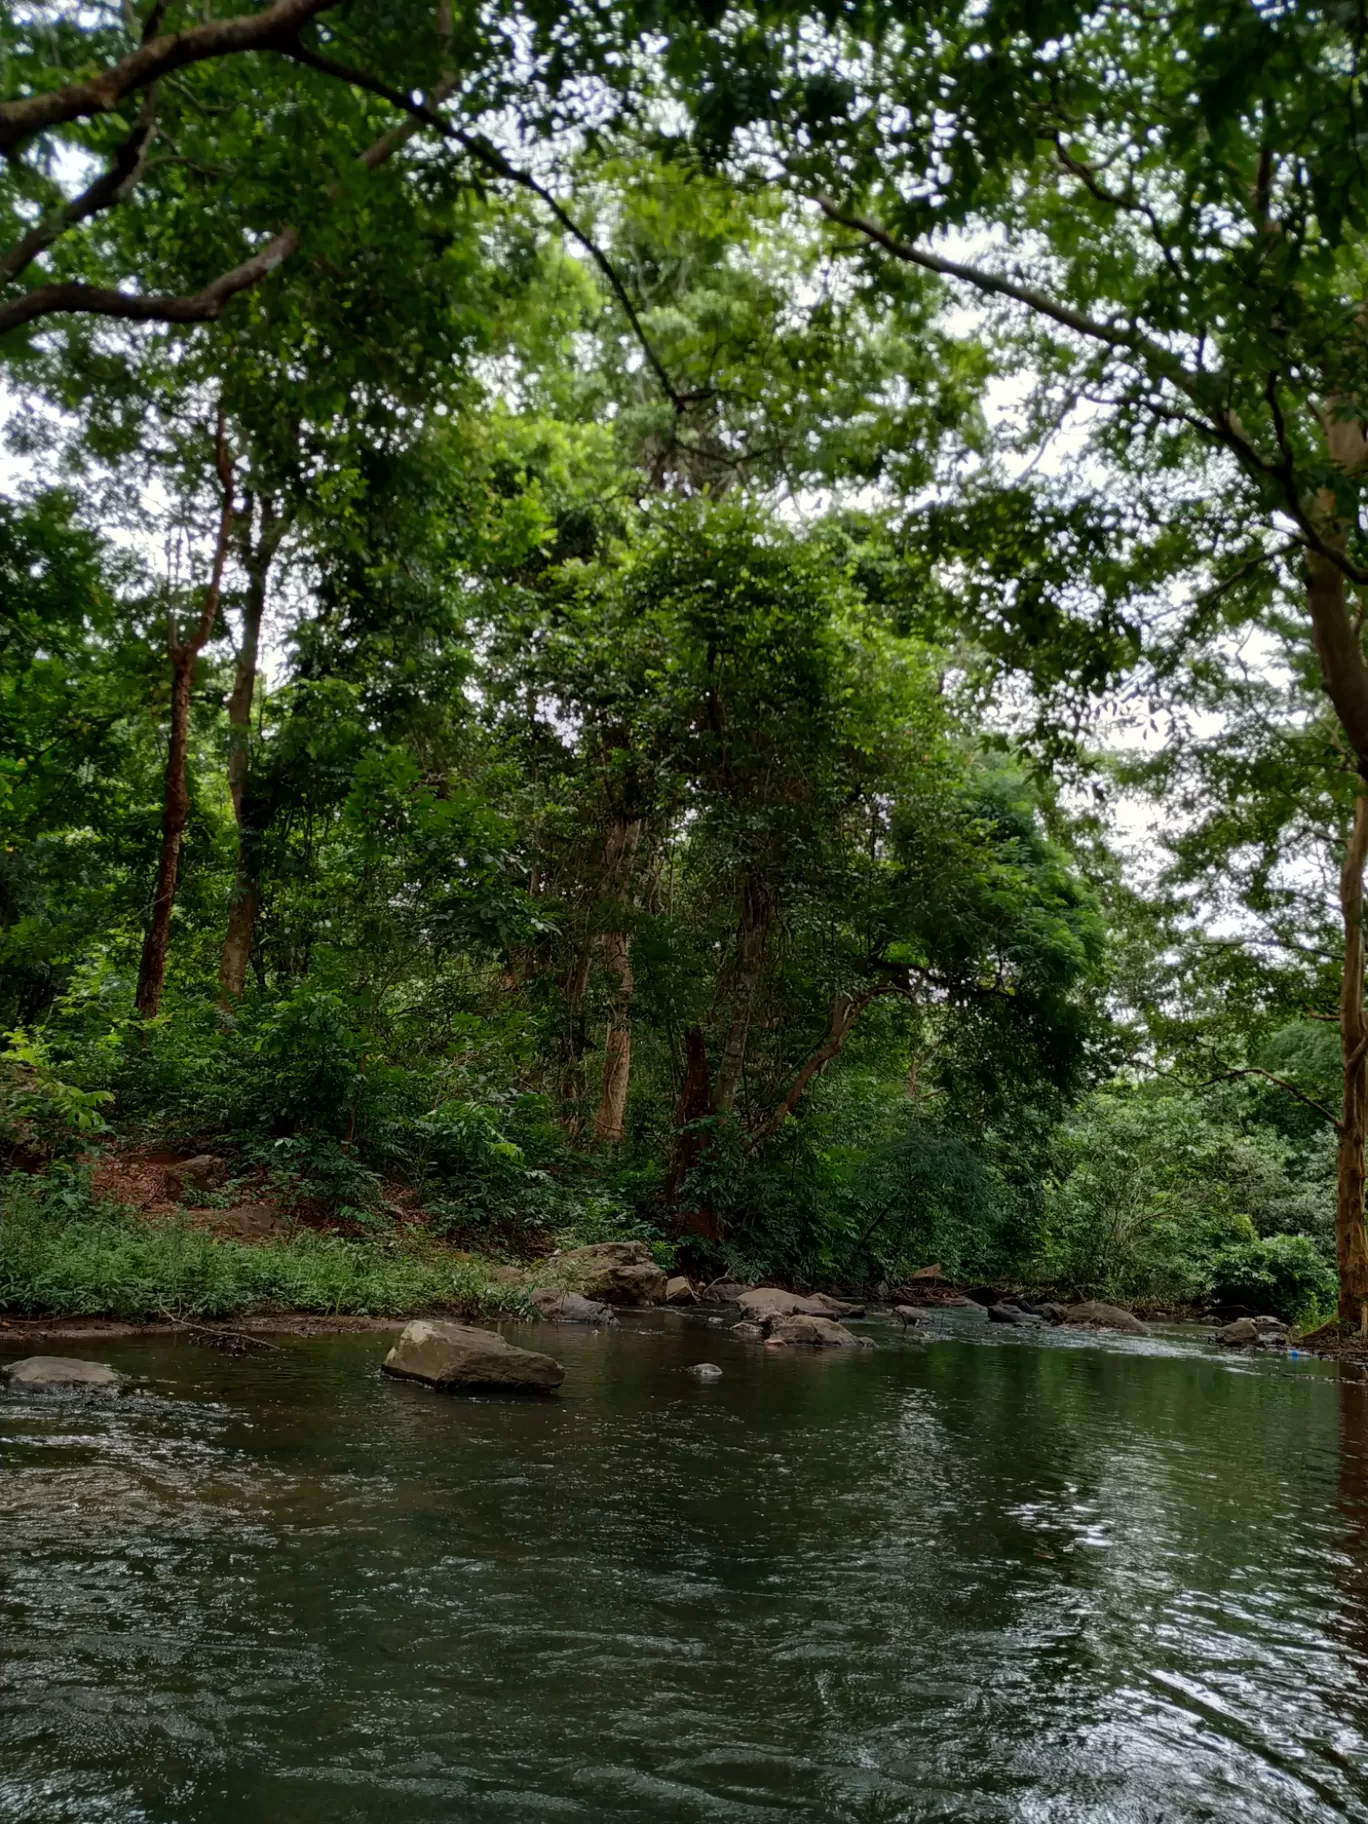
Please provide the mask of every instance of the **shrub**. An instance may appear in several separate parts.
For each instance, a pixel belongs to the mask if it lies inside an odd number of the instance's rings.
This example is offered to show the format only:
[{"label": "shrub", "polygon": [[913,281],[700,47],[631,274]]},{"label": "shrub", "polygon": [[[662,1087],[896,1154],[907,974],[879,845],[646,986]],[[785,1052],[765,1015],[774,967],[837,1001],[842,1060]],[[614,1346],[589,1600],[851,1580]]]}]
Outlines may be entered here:
[{"label": "shrub", "polygon": [[1221,1307],[1242,1306],[1252,1314],[1269,1312],[1289,1320],[1311,1323],[1321,1312],[1336,1308],[1337,1277],[1314,1243],[1305,1236],[1280,1234],[1228,1246],[1219,1252],[1212,1264],[1211,1291],[1214,1299]]}]

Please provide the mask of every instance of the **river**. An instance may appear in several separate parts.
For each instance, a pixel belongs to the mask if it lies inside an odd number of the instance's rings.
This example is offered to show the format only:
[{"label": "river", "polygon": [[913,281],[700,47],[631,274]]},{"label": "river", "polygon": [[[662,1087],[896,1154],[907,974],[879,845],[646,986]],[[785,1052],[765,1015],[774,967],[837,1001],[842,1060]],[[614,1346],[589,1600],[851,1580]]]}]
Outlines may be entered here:
[{"label": "river", "polygon": [[[670,1314],[641,1314],[614,1332],[508,1329],[566,1362],[562,1397],[546,1402],[452,1399],[378,1376],[384,1336],[283,1339],[280,1353],[235,1359],[180,1341],[130,1339],[83,1350],[139,1377],[117,1402],[0,1396],[0,1818],[19,1824],[350,1824],[617,1819],[673,1821],[1143,1821],[1368,1819],[1368,1382],[1354,1370],[1286,1356],[1229,1359],[1190,1337],[1113,1338],[1000,1331],[967,1314],[944,1314],[928,1342],[869,1326],[880,1347],[856,1353],[762,1350]],[[707,1358],[725,1377],[699,1385],[681,1369]]]}]

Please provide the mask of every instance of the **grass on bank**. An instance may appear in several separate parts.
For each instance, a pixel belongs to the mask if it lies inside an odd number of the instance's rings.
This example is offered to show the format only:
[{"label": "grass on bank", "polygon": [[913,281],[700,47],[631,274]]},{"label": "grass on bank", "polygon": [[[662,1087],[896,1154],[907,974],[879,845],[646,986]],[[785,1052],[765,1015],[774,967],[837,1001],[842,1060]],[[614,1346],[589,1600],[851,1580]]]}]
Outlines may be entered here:
[{"label": "grass on bank", "polygon": [[485,1318],[525,1308],[526,1294],[495,1279],[485,1263],[454,1258],[447,1250],[395,1238],[355,1241],[305,1230],[284,1239],[250,1245],[216,1238],[180,1219],[150,1221],[116,1204],[92,1198],[87,1174],[73,1172],[31,1177],[10,1176],[0,1192],[0,1310],[26,1315],[109,1316],[134,1321],[162,1318],[222,1318],[274,1311],[344,1315],[394,1316],[438,1306]]}]

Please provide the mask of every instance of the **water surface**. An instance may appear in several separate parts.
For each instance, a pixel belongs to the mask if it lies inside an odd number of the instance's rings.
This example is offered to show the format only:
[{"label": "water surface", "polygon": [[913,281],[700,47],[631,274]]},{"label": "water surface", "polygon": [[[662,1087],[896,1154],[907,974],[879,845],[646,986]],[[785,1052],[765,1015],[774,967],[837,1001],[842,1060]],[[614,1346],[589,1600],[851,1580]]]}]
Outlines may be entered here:
[{"label": "water surface", "polygon": [[[39,1824],[546,1820],[1129,1821],[1368,1819],[1368,1380],[1314,1361],[1226,1359],[1193,1342],[1002,1334],[971,1318],[942,1319],[942,1340],[911,1342],[878,1328],[879,1348],[847,1354],[757,1350],[685,1320],[652,1314],[611,1333],[509,1329],[567,1363],[559,1401],[454,1400],[379,1378],[382,1336],[285,1340],[280,1354],[236,1360],[177,1341],[112,1341],[89,1351],[138,1376],[138,1391],[115,1403],[0,1396],[0,1819]],[[723,1381],[697,1385],[681,1367],[705,1357],[724,1367]]]}]

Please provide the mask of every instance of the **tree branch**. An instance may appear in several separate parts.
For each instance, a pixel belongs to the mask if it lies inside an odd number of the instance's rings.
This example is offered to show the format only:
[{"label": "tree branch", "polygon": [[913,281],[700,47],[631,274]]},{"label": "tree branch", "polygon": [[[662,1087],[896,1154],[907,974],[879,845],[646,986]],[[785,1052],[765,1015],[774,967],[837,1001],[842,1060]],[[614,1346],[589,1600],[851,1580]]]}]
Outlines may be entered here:
[{"label": "tree branch", "polygon": [[[0,307],[0,335],[46,314],[93,314],[127,320],[190,323],[217,320],[229,299],[261,281],[294,253],[302,242],[299,229],[291,225],[279,233],[248,259],[216,279],[198,293],[183,296],[134,294],[71,282],[38,287]],[[410,119],[389,130],[358,155],[357,163],[372,171],[384,163],[420,130],[420,122]],[[442,99],[455,87],[454,80],[434,90],[434,99]]]},{"label": "tree branch", "polygon": [[299,230],[289,226],[248,259],[222,275],[195,294],[181,296],[126,293],[76,282],[61,282],[34,288],[0,307],[0,335],[46,314],[92,314],[127,320],[190,323],[216,320],[230,298],[258,283],[299,248]]},{"label": "tree branch", "polygon": [[154,38],[96,76],[0,105],[0,152],[10,154],[24,141],[47,128],[115,110],[125,98],[170,73],[196,63],[260,49],[278,49],[312,18],[337,4],[339,0],[276,0],[262,11],[237,18],[210,21],[185,31]]},{"label": "tree branch", "polygon": [[1260,1067],[1244,1067],[1227,1070],[1197,1086],[1204,1089],[1221,1082],[1251,1076],[1261,1077],[1273,1083],[1316,1112],[1338,1131],[1341,1125],[1340,1119],[1316,1099],[1308,1095],[1286,1079]]},{"label": "tree branch", "polygon": [[1215,408],[1204,398],[1199,379],[1161,345],[1131,325],[1103,322],[1056,300],[1036,287],[945,257],[896,236],[874,220],[841,208],[830,198],[819,193],[813,199],[829,220],[864,236],[903,261],[961,281],[988,295],[1008,299],[1083,337],[1145,361],[1198,408],[1203,420],[1183,419],[1227,449],[1246,471],[1265,484],[1276,483],[1282,496],[1282,506],[1296,522],[1306,549],[1325,559],[1356,584],[1368,584],[1368,574],[1319,530],[1298,493],[1295,475],[1285,454],[1276,464],[1261,455],[1228,407]]},{"label": "tree branch", "polygon": [[139,122],[119,146],[109,169],[96,178],[80,195],[50,213],[0,257],[0,284],[16,279],[40,255],[77,224],[123,201],[139,181],[155,126],[155,90],[149,88]]},{"label": "tree branch", "polygon": [[799,1070],[787,1093],[775,1109],[750,1133],[749,1146],[753,1152],[767,1139],[779,1131],[794,1111],[810,1083],[841,1050],[862,1013],[877,995],[899,991],[894,983],[880,983],[854,998],[841,994],[833,1001],[828,1036],[812,1053]]},{"label": "tree branch", "polygon": [[486,141],[457,127],[429,102],[421,102],[364,71],[343,64],[296,41],[281,47],[285,55],[311,68],[377,96],[456,143],[499,176],[535,195],[596,263],[619,302],[646,359],[677,416],[682,414],[700,395],[680,393],[649,338],[624,283],[612,262],[593,238],[574,219],[556,197],[527,172],[512,164],[500,151]]}]

